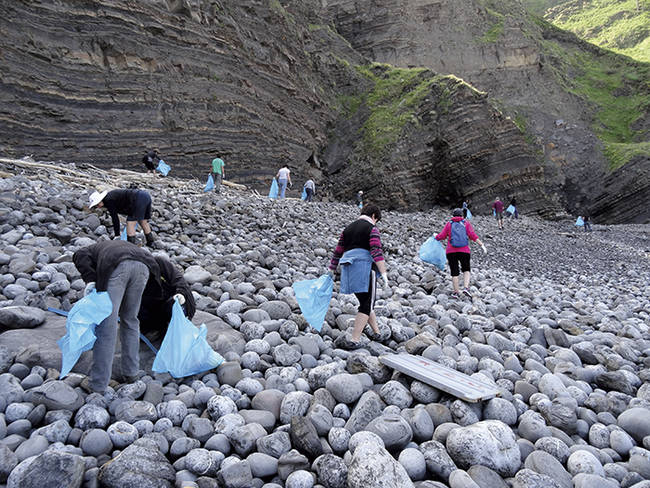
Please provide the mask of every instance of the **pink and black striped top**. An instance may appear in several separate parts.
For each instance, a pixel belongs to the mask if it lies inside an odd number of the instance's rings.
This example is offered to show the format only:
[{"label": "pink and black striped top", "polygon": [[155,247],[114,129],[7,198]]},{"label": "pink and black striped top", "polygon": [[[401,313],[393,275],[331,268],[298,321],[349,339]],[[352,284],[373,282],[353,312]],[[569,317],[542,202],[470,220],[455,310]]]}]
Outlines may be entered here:
[{"label": "pink and black striped top", "polygon": [[384,261],[379,231],[373,224],[364,218],[360,218],[347,226],[341,234],[329,266],[330,270],[336,270],[340,259],[343,254],[350,249],[361,248],[369,250],[374,262]]}]

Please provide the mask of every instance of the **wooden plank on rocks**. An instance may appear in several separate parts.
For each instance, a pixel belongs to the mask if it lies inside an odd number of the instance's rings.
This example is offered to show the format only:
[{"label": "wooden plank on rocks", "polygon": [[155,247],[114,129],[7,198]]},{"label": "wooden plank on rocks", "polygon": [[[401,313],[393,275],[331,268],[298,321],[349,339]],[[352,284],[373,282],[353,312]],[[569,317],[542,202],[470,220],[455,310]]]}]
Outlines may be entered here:
[{"label": "wooden plank on rocks", "polygon": [[419,356],[401,353],[403,354],[387,355],[379,357],[382,363],[400,372],[408,375],[468,402],[476,402],[491,399],[499,394],[499,389],[489,384],[471,377],[465,374],[441,365],[429,359]]}]

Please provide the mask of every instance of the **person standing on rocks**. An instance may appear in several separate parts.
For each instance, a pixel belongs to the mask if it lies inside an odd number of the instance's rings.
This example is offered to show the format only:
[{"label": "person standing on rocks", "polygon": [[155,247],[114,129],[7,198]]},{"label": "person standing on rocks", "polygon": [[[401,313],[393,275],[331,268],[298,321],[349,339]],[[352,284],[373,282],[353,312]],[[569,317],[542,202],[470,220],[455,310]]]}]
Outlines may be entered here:
[{"label": "person standing on rocks", "polygon": [[160,269],[161,285],[161,294],[154,289],[145,289],[143,294],[138,317],[140,324],[140,329],[143,333],[154,332],[161,332],[164,337],[172,315],[172,309],[175,299],[181,305],[187,318],[191,320],[196,312],[195,301],[190,286],[176,266],[168,258],[157,254],[154,258]]},{"label": "person standing on rocks", "polygon": [[146,152],[143,157],[142,161],[146,168],[147,172],[154,173],[158,164],[160,160],[157,149],[153,149],[153,150]]},{"label": "person standing on rocks", "polygon": [[480,245],[485,253],[487,253],[485,246],[476,234],[470,222],[464,219],[462,209],[457,208],[453,210],[451,221],[447,222],[441,232],[435,236],[436,240],[440,241],[448,239],[446,250],[446,255],[452,278],[452,283],[453,287],[452,296],[458,298],[461,293],[459,286],[459,281],[460,269],[462,269],[463,275],[463,293],[471,298],[471,293],[469,289],[470,277],[470,264],[471,250],[469,246],[469,240],[476,242]]},{"label": "person standing on rocks", "polygon": [[513,217],[518,220],[518,212],[516,204],[516,197],[513,196],[510,200],[509,206],[510,204],[513,208],[514,206],[514,213],[510,216]]},{"label": "person standing on rocks", "polygon": [[103,192],[96,191],[90,195],[89,209],[95,206],[99,208],[104,207],[108,210],[111,215],[115,237],[119,237],[120,233],[120,225],[119,214],[127,215],[127,242],[136,243],[135,234],[136,222],[140,224],[144,232],[147,246],[153,247],[154,240],[148,221],[151,217],[152,199],[147,191],[135,189],[117,189]]},{"label": "person standing on rocks", "polygon": [[304,188],[306,193],[306,197],[305,201],[307,202],[311,202],[316,190],[315,189],[315,185],[312,179],[310,179],[304,184]]},{"label": "person standing on rocks", "polygon": [[496,219],[500,230],[503,230],[503,217],[504,205],[502,201],[501,201],[499,197],[498,196],[492,206],[493,210],[494,210]]},{"label": "person standing on rocks", "polygon": [[584,228],[585,232],[592,232],[591,221],[590,217],[587,213],[583,219],[584,224]]},{"label": "person standing on rocks", "polygon": [[216,193],[220,193],[220,187],[223,179],[225,179],[225,162],[220,158],[218,157],[212,160],[212,174],[214,182],[214,188]]},{"label": "person standing on rocks", "polygon": [[361,209],[363,206],[363,192],[362,190],[358,191],[358,192],[356,196],[357,206]]},{"label": "person standing on rocks", "polygon": [[159,265],[149,251],[126,241],[116,240],[101,242],[81,249],[74,253],[73,262],[86,284],[86,295],[94,289],[100,292],[107,291],[112,303],[112,313],[95,328],[96,339],[93,349],[93,357],[89,385],[93,392],[104,393],[110,381],[117,337],[118,316],[120,320],[121,364],[121,371],[124,381],[133,382],[139,370],[139,326],[138,313],[144,291],[150,295],[161,295],[162,289]]},{"label": "person standing on rocks", "polygon": [[468,206],[468,200],[464,200],[462,204],[463,218],[467,218]]},{"label": "person standing on rocks", "polygon": [[358,342],[365,327],[368,322],[375,333],[380,334],[374,309],[376,289],[376,272],[380,273],[386,288],[388,287],[388,277],[379,232],[376,225],[381,218],[381,210],[375,204],[368,204],[362,208],[360,218],[348,225],[341,234],[329,266],[329,272],[332,277],[340,262],[342,266],[341,277],[341,293],[345,294],[354,293],[359,302],[359,308],[355,318],[351,341]]},{"label": "person standing on rocks", "polygon": [[287,185],[292,186],[292,183],[290,174],[290,170],[285,166],[283,166],[276,175],[278,181],[279,189],[279,198],[285,198],[285,194]]}]

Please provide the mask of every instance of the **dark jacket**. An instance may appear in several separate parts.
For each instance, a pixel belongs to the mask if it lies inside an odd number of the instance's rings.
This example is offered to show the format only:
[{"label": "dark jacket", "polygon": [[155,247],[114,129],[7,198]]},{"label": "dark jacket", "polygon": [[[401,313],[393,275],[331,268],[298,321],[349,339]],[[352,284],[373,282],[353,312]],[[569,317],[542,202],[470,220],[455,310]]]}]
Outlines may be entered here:
[{"label": "dark jacket", "polygon": [[162,293],[161,276],[159,265],[150,252],[126,241],[114,240],[101,242],[81,249],[74,253],[73,262],[86,283],[95,282],[96,291],[106,291],[109,278],[116,267],[123,261],[132,260],[144,263],[149,269],[150,275],[144,292],[159,297]]},{"label": "dark jacket", "polygon": [[134,214],[137,196],[140,190],[134,189],[119,189],[115,190],[109,191],[102,201],[103,205],[109,212],[111,216],[115,234],[117,237],[120,233],[120,227],[119,214],[129,216]]},{"label": "dark jacket", "polygon": [[138,317],[140,321],[140,328],[142,332],[157,331],[165,331],[171,318],[174,301],[173,296],[178,293],[182,294],[185,299],[184,310],[187,317],[191,320],[196,311],[196,305],[189,284],[184,280],[183,276],[176,266],[169,260],[160,256],[156,256],[155,259],[160,269],[161,275],[162,295],[151,295],[147,293],[147,290],[143,293],[141,305]]},{"label": "dark jacket", "polygon": [[159,157],[158,156],[155,152],[151,151],[150,151],[143,157],[142,161],[145,166],[148,170],[154,170],[156,166],[159,161]]}]

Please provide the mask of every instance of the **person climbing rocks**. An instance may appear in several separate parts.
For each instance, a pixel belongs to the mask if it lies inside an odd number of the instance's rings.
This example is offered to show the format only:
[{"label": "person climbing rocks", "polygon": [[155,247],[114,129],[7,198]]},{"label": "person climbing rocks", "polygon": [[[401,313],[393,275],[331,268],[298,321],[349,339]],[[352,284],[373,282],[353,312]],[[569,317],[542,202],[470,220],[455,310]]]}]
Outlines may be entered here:
[{"label": "person climbing rocks", "polygon": [[307,202],[311,202],[313,197],[314,196],[316,191],[314,181],[310,179],[305,182],[305,183],[303,187],[304,188],[306,193],[306,197],[305,201]]},{"label": "person climbing rocks", "polygon": [[81,249],[74,253],[73,262],[86,284],[85,295],[95,289],[99,292],[107,291],[112,304],[112,313],[95,328],[96,340],[93,347],[93,356],[89,384],[90,390],[100,393],[105,392],[111,378],[113,361],[118,331],[118,316],[120,321],[119,328],[121,348],[121,368],[122,380],[130,383],[136,380],[139,369],[139,327],[138,312],[140,308],[143,292],[153,296],[161,294],[160,267],[149,251],[126,241],[114,240],[101,242]]},{"label": "person climbing rocks", "polygon": [[111,215],[115,237],[120,236],[120,225],[119,214],[127,215],[127,222],[126,226],[127,240],[132,243],[136,243],[135,233],[136,223],[139,223],[144,232],[147,246],[153,247],[154,243],[154,239],[148,221],[151,217],[152,199],[147,191],[136,189],[117,189],[109,191],[95,191],[90,196],[89,208],[98,207],[98,208],[105,207]]},{"label": "person climbing rocks", "polygon": [[469,246],[469,240],[476,241],[487,255],[487,250],[486,248],[475,232],[470,222],[464,219],[462,209],[457,208],[452,211],[452,217],[450,221],[446,223],[443,229],[439,234],[435,236],[436,240],[441,241],[447,239],[446,254],[447,260],[449,265],[453,288],[452,297],[456,298],[460,297],[461,291],[459,285],[459,277],[461,268],[463,273],[463,288],[462,293],[471,298],[471,293],[469,289],[471,267],[470,266],[471,250]]},{"label": "person climbing rocks", "polygon": [[585,232],[592,232],[591,221],[590,217],[587,213],[583,219],[584,224],[584,228]]},{"label": "person climbing rocks", "polygon": [[503,230],[503,217],[504,205],[502,201],[501,201],[499,197],[496,197],[495,201],[492,206],[494,213],[496,219],[498,224],[499,229]]},{"label": "person climbing rocks", "polygon": [[154,150],[147,151],[143,157],[142,161],[145,166],[146,170],[151,173],[155,173],[156,168],[160,160],[157,149],[152,149]]},{"label": "person climbing rocks", "polygon": [[383,254],[379,231],[375,225],[381,220],[381,210],[375,204],[367,204],[361,211],[360,217],[345,228],[340,236],[329,266],[329,273],[332,278],[338,266],[342,265],[340,281],[341,285],[340,293],[347,294],[354,293],[359,302],[358,312],[355,317],[351,339],[354,343],[358,341],[365,327],[369,323],[375,333],[380,334],[374,309],[376,290],[376,274],[380,273],[384,283],[384,287],[388,289],[388,281],[386,265]]},{"label": "person climbing rocks", "polygon": [[467,218],[468,206],[469,202],[468,200],[464,200],[462,204],[463,218]]},{"label": "person climbing rocks", "polygon": [[161,294],[146,288],[143,294],[138,316],[141,332],[146,333],[154,332],[165,336],[172,314],[172,308],[176,299],[181,306],[187,318],[191,320],[196,312],[195,301],[190,286],[186,281],[180,271],[167,257],[155,254],[154,258],[160,270],[161,284]]},{"label": "person climbing rocks", "polygon": [[216,157],[216,158],[212,160],[212,174],[214,182],[214,188],[216,193],[220,193],[220,187],[223,179],[225,179],[225,163],[220,157]]},{"label": "person climbing rocks", "polygon": [[285,198],[285,194],[287,185],[292,186],[292,183],[290,174],[290,170],[285,166],[278,170],[276,177],[279,187],[279,198]]},{"label": "person climbing rocks", "polygon": [[361,190],[359,191],[358,191],[356,196],[357,206],[361,209],[363,206],[363,191]]},{"label": "person climbing rocks", "polygon": [[513,196],[510,200],[509,206],[510,204],[513,208],[514,206],[514,212],[510,215],[511,219],[513,217],[516,219],[518,219],[518,211],[516,203],[516,197]]}]

